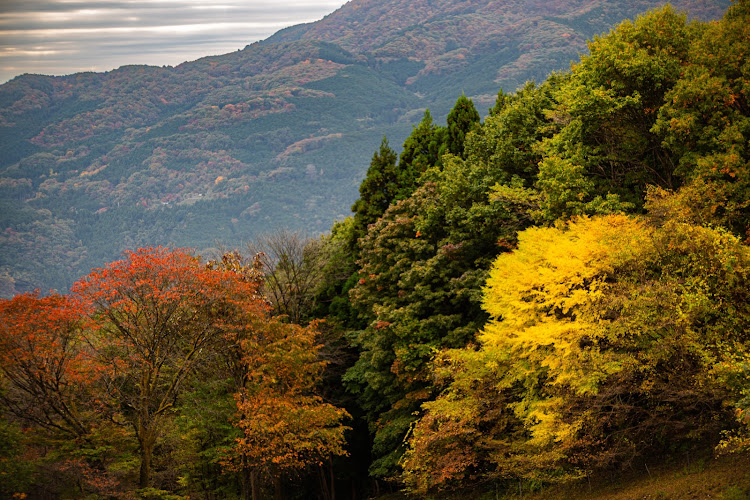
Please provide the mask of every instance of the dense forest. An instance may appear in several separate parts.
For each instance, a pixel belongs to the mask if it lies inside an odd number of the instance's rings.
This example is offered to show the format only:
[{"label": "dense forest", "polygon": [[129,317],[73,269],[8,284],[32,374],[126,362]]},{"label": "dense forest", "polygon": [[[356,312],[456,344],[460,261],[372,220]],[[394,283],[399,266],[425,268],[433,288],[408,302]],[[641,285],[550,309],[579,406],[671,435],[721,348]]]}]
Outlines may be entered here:
[{"label": "dense forest", "polygon": [[24,293],[0,302],[0,496],[23,498],[364,498],[391,489],[423,496],[465,490],[514,493],[521,483],[538,488],[626,468],[635,461],[701,453],[746,455],[750,442],[750,1],[736,0],[719,22],[690,21],[670,6],[654,10],[589,42],[589,53],[570,69],[509,93],[501,92],[484,120],[469,97],[460,94],[442,126],[426,111],[397,154],[385,137],[375,152],[351,212],[320,239],[282,231],[253,241],[249,247],[208,256],[162,247],[143,248],[83,277],[65,294]]}]

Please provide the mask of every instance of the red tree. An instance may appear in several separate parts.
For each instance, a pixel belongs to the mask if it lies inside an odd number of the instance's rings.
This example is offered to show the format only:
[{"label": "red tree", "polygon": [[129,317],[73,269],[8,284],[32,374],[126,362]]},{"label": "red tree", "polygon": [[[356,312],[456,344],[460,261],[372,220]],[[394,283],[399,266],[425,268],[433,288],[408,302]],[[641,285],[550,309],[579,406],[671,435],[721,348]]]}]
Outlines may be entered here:
[{"label": "red tree", "polygon": [[87,389],[95,374],[88,353],[82,349],[79,334],[85,316],[81,303],[70,298],[55,294],[40,298],[38,293],[28,293],[17,296],[10,300],[0,300],[0,370],[3,376],[0,398],[7,410],[18,418],[45,428],[61,432],[69,437],[84,438],[90,430],[78,403],[82,400],[88,400]]},{"label": "red tree", "polygon": [[186,251],[161,248],[150,248],[126,253],[125,258],[95,271],[74,285],[73,291],[94,310],[94,323],[89,335],[89,342],[102,364],[109,366],[106,378],[113,413],[133,428],[138,443],[141,460],[139,482],[141,488],[149,487],[153,452],[166,418],[173,410],[187,378],[205,350],[223,339],[236,320],[265,315],[265,308],[257,295],[257,284],[229,269],[212,269],[201,265],[198,259]]}]

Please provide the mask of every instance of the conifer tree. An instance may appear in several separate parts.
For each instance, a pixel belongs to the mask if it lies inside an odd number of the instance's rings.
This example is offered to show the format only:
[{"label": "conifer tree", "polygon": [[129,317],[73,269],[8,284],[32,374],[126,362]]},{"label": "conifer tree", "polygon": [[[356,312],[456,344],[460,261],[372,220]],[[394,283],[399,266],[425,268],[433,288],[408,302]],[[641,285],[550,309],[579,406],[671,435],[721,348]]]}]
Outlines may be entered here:
[{"label": "conifer tree", "polygon": [[480,121],[480,117],[474,106],[473,102],[462,93],[447,118],[447,129],[445,151],[454,155],[463,157],[464,153],[464,144],[466,135],[478,125]]},{"label": "conifer tree", "polygon": [[430,167],[440,165],[441,161],[440,154],[444,144],[446,128],[435,125],[428,108],[424,114],[421,122],[415,127],[410,135],[403,144],[403,149],[399,159],[399,174],[401,187],[398,198],[406,198],[416,189],[419,176]]},{"label": "conifer tree", "polygon": [[354,213],[355,229],[355,237],[360,237],[365,234],[367,226],[377,221],[395,198],[399,189],[398,176],[396,164],[398,154],[390,148],[387,138],[383,137],[379,150],[374,154],[365,178],[360,185],[360,198],[353,204],[352,209]]},{"label": "conifer tree", "polygon": [[516,232],[529,221],[502,203],[491,203],[489,194],[494,184],[510,182],[517,172],[533,177],[531,169],[540,159],[529,145],[542,139],[547,123],[542,110],[549,105],[549,88],[530,85],[511,98],[501,113],[488,119],[485,126],[466,143],[466,160],[449,156],[441,168],[431,168],[423,175],[419,186],[408,198],[390,207],[359,242],[359,278],[349,294],[354,307],[369,323],[366,328],[351,335],[351,340],[360,350],[360,357],[343,379],[350,390],[357,394],[373,433],[373,461],[369,472],[376,477],[391,477],[398,472],[398,463],[404,450],[403,441],[422,402],[433,397],[430,364],[436,351],[443,348],[465,346],[487,318],[480,308],[480,290],[494,256],[512,246]]}]

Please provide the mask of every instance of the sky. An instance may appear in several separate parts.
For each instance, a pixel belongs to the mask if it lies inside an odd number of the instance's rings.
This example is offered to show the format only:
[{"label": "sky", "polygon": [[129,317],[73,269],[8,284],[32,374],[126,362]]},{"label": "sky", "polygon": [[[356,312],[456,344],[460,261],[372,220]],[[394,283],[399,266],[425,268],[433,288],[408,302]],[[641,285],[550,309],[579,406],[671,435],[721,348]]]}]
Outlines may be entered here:
[{"label": "sky", "polygon": [[0,84],[24,73],[61,75],[84,71],[107,71],[128,64],[175,65],[205,56],[222,54],[238,50],[255,41],[264,39],[284,27],[320,19],[343,5],[347,0],[9,0],[0,0]]}]

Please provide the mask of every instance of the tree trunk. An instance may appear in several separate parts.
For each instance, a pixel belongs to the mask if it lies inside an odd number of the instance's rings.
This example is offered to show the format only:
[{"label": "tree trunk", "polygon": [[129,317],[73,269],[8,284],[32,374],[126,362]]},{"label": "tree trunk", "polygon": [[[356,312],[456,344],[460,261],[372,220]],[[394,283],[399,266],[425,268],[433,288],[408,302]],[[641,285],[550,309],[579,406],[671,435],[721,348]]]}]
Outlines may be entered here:
[{"label": "tree trunk", "polygon": [[143,489],[149,487],[152,462],[152,458],[156,437],[152,432],[143,430],[141,436],[140,443],[140,456],[141,460],[139,478],[139,488]]},{"label": "tree trunk", "polygon": [[322,500],[331,500],[330,491],[327,483],[325,471],[323,466],[319,464],[318,469],[318,480],[320,487]]},{"label": "tree trunk", "polygon": [[243,456],[243,466],[241,469],[240,474],[241,496],[242,500],[252,500],[252,483],[251,472],[245,465],[245,461]]},{"label": "tree trunk", "polygon": [[333,462],[331,457],[329,455],[328,464],[329,468],[330,486],[330,496],[331,500],[336,500],[335,485],[335,480]]},{"label": "tree trunk", "polygon": [[261,500],[261,488],[259,475],[257,470],[252,470],[250,474],[250,480],[252,496],[252,500]]},{"label": "tree trunk", "polygon": [[280,477],[275,477],[274,480],[274,500],[284,500],[283,487],[282,478]]}]

